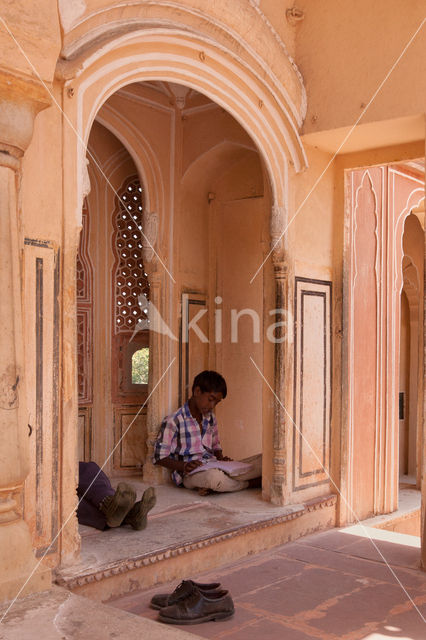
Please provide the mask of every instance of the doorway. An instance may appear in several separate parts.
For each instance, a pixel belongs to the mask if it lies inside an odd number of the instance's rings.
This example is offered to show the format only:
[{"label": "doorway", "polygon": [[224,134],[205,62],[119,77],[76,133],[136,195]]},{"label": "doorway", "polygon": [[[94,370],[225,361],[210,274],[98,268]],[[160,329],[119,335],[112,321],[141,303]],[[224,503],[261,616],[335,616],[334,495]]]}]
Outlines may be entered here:
[{"label": "doorway", "polygon": [[[419,384],[418,367],[423,368],[419,347],[418,330],[414,340],[417,346],[411,350],[410,326],[416,312],[410,317],[407,293],[411,261],[407,252],[419,244],[418,252],[424,252],[424,236],[419,220],[412,221],[410,214],[424,200],[424,173],[421,162],[378,166],[348,171],[347,176],[348,203],[345,246],[345,274],[344,295],[346,299],[346,310],[344,320],[346,327],[345,359],[348,367],[343,371],[347,393],[347,463],[343,468],[344,483],[347,487],[346,504],[346,522],[361,520],[377,514],[389,513],[398,509],[399,460],[408,461],[409,451],[408,441],[415,438],[415,416],[420,409],[421,401],[414,403],[414,391],[407,406],[408,393],[415,381]],[[400,423],[403,408],[411,410],[411,430]],[[401,304],[401,294],[405,275],[406,285]],[[404,387],[405,396],[400,396],[400,380]],[[400,356],[403,373],[400,377]]]},{"label": "doorway", "polygon": [[79,249],[77,259],[77,320],[78,354],[79,432],[79,460],[94,460],[102,465],[107,460],[105,468],[110,475],[133,474],[144,466],[146,452],[146,404],[149,380],[149,331],[145,316],[146,302],[149,298],[149,281],[144,266],[142,252],[142,217],[144,202],[144,189],[130,155],[119,141],[99,123],[95,123],[89,140],[91,189],[84,201]]},{"label": "doorway", "polygon": [[423,311],[424,243],[424,214],[423,207],[418,207],[415,213],[411,212],[405,220],[403,238],[402,278],[403,285],[401,293],[400,366],[399,401],[399,476],[402,484],[420,489],[421,473],[420,456],[421,452],[422,396],[423,377],[422,362],[423,344],[422,315]]}]

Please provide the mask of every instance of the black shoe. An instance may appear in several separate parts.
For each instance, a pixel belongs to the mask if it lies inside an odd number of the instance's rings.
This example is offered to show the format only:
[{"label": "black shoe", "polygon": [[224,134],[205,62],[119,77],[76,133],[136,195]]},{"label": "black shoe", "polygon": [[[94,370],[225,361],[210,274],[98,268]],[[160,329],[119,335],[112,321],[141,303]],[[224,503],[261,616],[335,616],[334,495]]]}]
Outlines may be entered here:
[{"label": "black shoe", "polygon": [[234,605],[231,597],[228,591],[214,591],[203,593],[194,585],[192,585],[192,593],[182,600],[174,604],[161,609],[159,615],[159,620],[171,624],[187,625],[216,620],[222,620],[231,617],[234,613]]},{"label": "black shoe", "polygon": [[148,487],[143,494],[142,499],[134,504],[132,508],[125,517],[122,523],[124,525],[129,525],[136,530],[141,530],[145,528],[147,524],[147,513],[156,505],[156,496],[154,487]]},{"label": "black shoe", "polygon": [[217,582],[204,584],[195,582],[191,580],[183,580],[171,594],[158,594],[153,596],[150,603],[152,608],[156,609],[160,609],[176,603],[185,598],[192,593],[193,586],[197,587],[200,592],[207,594],[212,591],[216,590],[220,587],[220,583]]},{"label": "black shoe", "polygon": [[124,519],[135,503],[136,497],[136,492],[132,485],[123,482],[118,484],[114,495],[105,497],[99,507],[100,511],[106,516],[106,522],[109,527],[116,527],[120,526]]}]

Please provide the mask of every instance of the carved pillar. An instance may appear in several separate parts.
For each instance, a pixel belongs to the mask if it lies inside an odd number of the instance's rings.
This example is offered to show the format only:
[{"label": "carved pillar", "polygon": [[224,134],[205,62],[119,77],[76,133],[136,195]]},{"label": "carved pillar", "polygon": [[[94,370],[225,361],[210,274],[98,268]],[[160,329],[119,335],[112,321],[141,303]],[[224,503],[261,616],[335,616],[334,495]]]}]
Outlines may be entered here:
[{"label": "carved pillar", "polygon": [[50,571],[41,565],[36,569],[37,562],[33,554],[31,536],[27,524],[23,518],[23,493],[24,483],[29,471],[28,429],[25,403],[21,284],[20,263],[20,246],[18,234],[18,185],[20,161],[32,137],[33,123],[36,114],[48,105],[44,90],[31,80],[0,71],[0,280],[2,284],[2,294],[0,299],[0,430],[2,439],[0,453],[0,601],[10,600],[17,596],[48,588],[50,584]]},{"label": "carved pillar", "polygon": [[422,431],[420,440],[421,444],[420,460],[421,474],[421,562],[421,568],[426,572],[426,225],[424,231],[424,257],[423,290],[423,361],[422,371],[423,379],[423,399],[422,414],[423,420],[419,421],[419,428]]},{"label": "carved pillar", "polygon": [[[284,504],[285,498],[286,470],[288,462],[285,442],[286,438],[286,415],[284,409],[285,405],[285,384],[286,334],[287,329],[280,326],[282,315],[277,311],[274,347],[274,389],[276,397],[274,407],[273,446],[273,466],[271,488],[271,501],[275,504]],[[280,237],[285,227],[285,211],[284,207],[273,206],[271,221],[271,237],[272,257],[274,272],[275,296],[275,310],[286,309],[288,280],[288,267],[284,259],[284,240]]]},{"label": "carved pillar", "polygon": [[[143,475],[144,481],[152,483],[157,483],[162,481],[163,475],[162,469],[156,466],[152,463],[152,459],[154,444],[160,425],[161,418],[160,414],[161,406],[161,383],[157,388],[156,386],[162,375],[161,357],[162,353],[162,340],[165,337],[150,328],[150,353],[151,355],[149,365],[149,397],[147,409],[147,438],[146,442],[147,450],[147,454],[143,470]],[[150,304],[154,305],[156,309],[161,310],[161,285],[162,277],[160,272],[156,271],[149,276],[150,286]]]},{"label": "carved pillar", "polygon": [[145,482],[156,483],[161,482],[163,475],[162,469],[153,465],[152,460],[154,443],[160,424],[160,388],[156,386],[162,374],[161,366],[162,344],[164,337],[161,332],[161,327],[157,326],[157,316],[153,308],[161,313],[162,303],[161,299],[162,283],[162,275],[158,269],[158,256],[155,250],[158,234],[159,219],[157,213],[144,211],[142,225],[143,229],[142,252],[145,269],[148,275],[150,286],[150,308],[149,313],[150,329],[149,396],[147,408],[147,438],[146,443],[147,453],[143,471],[143,477]]}]

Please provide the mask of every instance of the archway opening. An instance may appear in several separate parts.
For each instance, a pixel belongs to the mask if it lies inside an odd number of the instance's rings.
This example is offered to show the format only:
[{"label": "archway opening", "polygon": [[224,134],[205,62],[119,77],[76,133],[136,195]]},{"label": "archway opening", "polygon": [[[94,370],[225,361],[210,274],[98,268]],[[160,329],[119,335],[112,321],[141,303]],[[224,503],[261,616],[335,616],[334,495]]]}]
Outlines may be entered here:
[{"label": "archway opening", "polygon": [[[187,400],[194,375],[205,368],[220,370],[227,381],[230,395],[218,412],[224,451],[236,459],[262,452],[264,418],[272,420],[262,402],[261,381],[249,361],[250,355],[261,363],[265,356],[263,337],[264,301],[262,277],[250,286],[249,280],[269,249],[271,192],[258,150],[248,134],[229,113],[206,96],[186,86],[162,81],[152,81],[129,84],[112,95],[101,107],[92,127],[88,145],[91,190],[86,200],[82,242],[88,229],[91,272],[96,310],[92,307],[92,333],[80,326],[81,379],[92,370],[92,403],[80,404],[80,455],[103,463],[105,451],[115,450],[107,472],[115,476],[139,473],[150,460],[146,419],[150,400],[127,434],[126,430],[148,395],[151,381],[145,374],[159,368],[166,349],[177,357],[171,373],[166,414]],[[158,222],[154,235],[144,225],[147,219],[141,218],[142,236],[150,235],[153,250],[148,267],[135,262],[134,288],[116,268],[135,247],[128,247],[122,208],[129,187],[129,203],[137,196],[137,179],[144,194],[142,206],[149,215],[156,214]],[[138,325],[126,327],[138,309],[128,304],[139,300],[145,294],[166,329],[141,332]],[[162,272],[155,299],[149,300],[149,288],[142,286]],[[273,280],[267,265],[263,278]],[[181,320],[187,311],[187,334]],[[145,381],[136,384],[141,369]],[[92,365],[88,364],[92,339]],[[203,317],[192,322],[200,309]]]},{"label": "archway opening", "polygon": [[408,508],[401,498],[400,475],[417,474],[417,457],[422,455],[418,444],[420,417],[423,411],[420,373],[423,369],[420,311],[423,301],[423,273],[424,231],[418,218],[410,213],[424,200],[424,183],[423,160],[391,165],[374,166],[350,171],[350,206],[348,212],[348,241],[346,249],[347,278],[346,287],[348,314],[346,319],[348,330],[347,342],[348,422],[348,521],[359,520]]},{"label": "archway opening", "polygon": [[[105,450],[112,453],[107,469],[109,473],[133,473],[142,467],[145,461],[146,425],[146,410],[139,411],[148,395],[149,373],[146,365],[149,360],[149,332],[145,313],[146,302],[149,298],[149,282],[142,257],[142,218],[144,203],[144,189],[131,156],[118,139],[99,123],[95,121],[89,141],[89,172],[91,189],[84,201],[80,242],[77,260],[77,298],[79,409],[79,460],[84,461],[94,460],[100,464],[104,464]],[[126,429],[133,420],[134,428]]]},{"label": "archway opening", "polygon": [[423,333],[422,322],[424,259],[424,214],[423,207],[418,207],[415,211],[410,213],[405,220],[403,238],[403,247],[402,272],[403,284],[401,294],[400,339],[399,409],[399,472],[401,487],[415,487],[419,489],[421,480],[422,410],[421,397],[423,364]]}]

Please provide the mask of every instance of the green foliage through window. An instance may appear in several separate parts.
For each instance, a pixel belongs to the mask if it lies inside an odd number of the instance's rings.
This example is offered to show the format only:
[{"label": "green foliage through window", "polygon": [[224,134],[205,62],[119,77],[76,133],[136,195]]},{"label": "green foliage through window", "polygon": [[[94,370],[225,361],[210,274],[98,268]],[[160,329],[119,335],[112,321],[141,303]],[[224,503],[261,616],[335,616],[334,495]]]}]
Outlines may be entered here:
[{"label": "green foliage through window", "polygon": [[149,347],[143,347],[134,353],[132,357],[132,384],[148,384],[149,368]]}]

